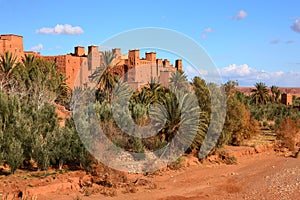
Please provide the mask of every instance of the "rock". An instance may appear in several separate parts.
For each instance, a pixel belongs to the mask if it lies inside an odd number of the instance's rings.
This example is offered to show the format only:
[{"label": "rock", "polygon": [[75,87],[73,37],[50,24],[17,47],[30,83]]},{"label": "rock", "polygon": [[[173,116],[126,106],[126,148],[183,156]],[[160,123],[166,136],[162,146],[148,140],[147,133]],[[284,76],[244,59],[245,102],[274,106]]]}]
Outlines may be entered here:
[{"label": "rock", "polygon": [[133,185],[144,186],[148,185],[152,182],[151,181],[144,179],[140,179],[140,178],[133,182],[135,184]]},{"label": "rock", "polygon": [[262,153],[263,151],[263,146],[261,145],[256,145],[254,148],[256,153]]},{"label": "rock", "polygon": [[185,167],[196,166],[200,165],[199,159],[197,157],[193,156],[184,156],[186,157],[182,157],[184,158],[183,165]]},{"label": "rock", "polygon": [[84,187],[92,187],[92,180],[91,176],[86,175],[86,176],[83,177],[79,179],[79,185],[81,188]]}]

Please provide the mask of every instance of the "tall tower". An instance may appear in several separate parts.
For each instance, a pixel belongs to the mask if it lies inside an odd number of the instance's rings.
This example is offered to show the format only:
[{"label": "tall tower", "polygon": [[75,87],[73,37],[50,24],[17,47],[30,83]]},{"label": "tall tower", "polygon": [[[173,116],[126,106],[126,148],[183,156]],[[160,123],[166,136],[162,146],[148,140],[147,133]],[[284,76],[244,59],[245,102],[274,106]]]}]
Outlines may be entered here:
[{"label": "tall tower", "polygon": [[138,64],[139,66],[140,57],[139,59],[140,54],[139,50],[129,50],[128,59],[128,63],[129,69],[137,66]]},{"label": "tall tower", "polygon": [[79,56],[80,57],[85,55],[85,48],[81,46],[77,46],[74,48],[74,52],[75,56]]},{"label": "tall tower", "polygon": [[120,55],[121,57],[121,49],[119,48],[113,48],[112,51],[113,54],[117,59]]},{"label": "tall tower", "polygon": [[151,61],[151,63],[156,63],[156,52],[148,52],[150,53],[145,53],[146,57],[147,62],[148,61]]},{"label": "tall tower", "polygon": [[17,59],[19,62],[21,59],[23,55],[24,57],[23,41],[23,37],[21,36],[10,34],[6,34],[4,35],[0,35],[0,54],[3,54],[8,51],[9,52],[13,54]]},{"label": "tall tower", "polygon": [[136,74],[137,72],[136,67],[139,65],[140,61],[140,54],[139,50],[129,50],[128,57],[128,67],[127,76],[126,78],[128,82],[135,82],[136,80]]},{"label": "tall tower", "polygon": [[149,77],[157,79],[158,77],[158,68],[156,64],[156,52],[151,52],[147,53],[146,51],[145,56],[146,56],[146,60],[150,62],[149,66],[146,66],[146,70],[148,70],[148,68],[150,68],[149,72],[150,71]]},{"label": "tall tower", "polygon": [[99,66],[100,68],[100,58],[99,47],[97,46],[88,46],[88,69],[92,74]]},{"label": "tall tower", "polygon": [[182,71],[182,60],[181,59],[177,59],[175,62],[175,66],[178,71]]},{"label": "tall tower", "polygon": [[293,99],[292,94],[284,93],[281,95],[281,103],[287,105],[292,105],[293,104],[293,100],[291,99]]}]

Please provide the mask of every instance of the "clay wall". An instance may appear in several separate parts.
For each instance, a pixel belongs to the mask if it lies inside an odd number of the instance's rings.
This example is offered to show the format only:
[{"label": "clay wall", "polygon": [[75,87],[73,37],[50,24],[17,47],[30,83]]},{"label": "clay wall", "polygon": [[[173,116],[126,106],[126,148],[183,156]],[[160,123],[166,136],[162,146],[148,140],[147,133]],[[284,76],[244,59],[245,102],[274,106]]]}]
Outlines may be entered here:
[{"label": "clay wall", "polygon": [[81,46],[78,46],[74,47],[74,55],[77,56],[84,56],[85,54],[85,48]]},{"label": "clay wall", "polygon": [[88,46],[88,69],[93,72],[99,67],[100,67],[100,56],[99,47],[97,46]]},{"label": "clay wall", "polygon": [[[103,66],[104,62],[103,52],[99,52],[99,46],[88,46],[88,55],[86,55],[85,48],[81,46],[74,47],[74,53],[72,54],[52,56],[42,56],[38,53],[31,51],[24,52],[23,45],[23,37],[11,34],[0,35],[0,54],[4,54],[7,50],[15,55],[19,59],[16,61],[21,61],[21,58],[25,55],[33,55],[47,61],[56,63],[58,71],[66,75],[68,84],[72,89],[75,85],[77,86],[85,84],[89,82],[89,77],[98,67]],[[145,53],[145,58],[140,58],[140,50],[129,50],[128,56],[122,56],[120,48],[115,48],[111,51],[117,56],[114,62],[117,66],[112,71],[120,76],[126,75],[125,79],[132,83],[136,82],[136,85],[143,85],[150,81],[151,77],[165,84],[169,79],[171,73],[176,71],[182,69],[182,60],[177,60],[174,68],[167,59],[156,59],[156,52],[149,52]]]},{"label": "clay wall", "polygon": [[292,99],[292,95],[290,94],[285,93],[281,95],[281,103],[287,105],[292,105],[293,104]]},{"label": "clay wall", "polygon": [[146,56],[146,60],[150,61],[151,63],[155,63],[156,61],[156,53],[154,52],[148,52],[150,53],[145,53]]},{"label": "clay wall", "polygon": [[159,82],[160,82],[162,86],[167,87],[169,83],[169,80],[171,77],[172,72],[168,71],[161,71],[160,73]]},{"label": "clay wall", "polygon": [[182,71],[182,60],[181,59],[177,59],[175,62],[175,67],[178,71]]},{"label": "clay wall", "polygon": [[169,60],[165,59],[163,61],[163,67],[167,67],[165,68],[171,67],[170,62]]},{"label": "clay wall", "polygon": [[10,34],[6,34],[4,35],[0,35],[0,54],[4,54],[7,51],[11,52],[16,58],[17,56],[17,61],[21,61],[21,59],[24,55],[23,42],[23,37],[21,36]]}]

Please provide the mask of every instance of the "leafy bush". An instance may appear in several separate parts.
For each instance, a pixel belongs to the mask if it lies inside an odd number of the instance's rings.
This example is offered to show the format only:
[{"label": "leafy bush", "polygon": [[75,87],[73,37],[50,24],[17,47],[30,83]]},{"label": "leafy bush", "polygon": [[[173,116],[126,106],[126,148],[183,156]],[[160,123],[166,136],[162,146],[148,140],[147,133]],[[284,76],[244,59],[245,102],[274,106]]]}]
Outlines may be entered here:
[{"label": "leafy bush", "polygon": [[244,104],[240,103],[236,98],[234,95],[227,100],[227,113],[224,126],[221,137],[220,136],[219,142],[219,146],[222,146],[223,144],[236,145],[241,145],[244,140],[250,138],[254,135],[255,135],[258,129],[258,125],[257,121],[253,120],[251,117]]},{"label": "leafy bush", "polygon": [[297,151],[299,147],[297,147],[297,143],[299,143],[300,142],[299,121],[294,120],[290,117],[285,118],[287,119],[282,120],[278,128],[277,132],[277,136],[280,141],[281,139],[282,145],[283,147],[287,147],[289,150],[293,151]]},{"label": "leafy bush", "polygon": [[183,167],[184,158],[183,157],[179,157],[177,160],[169,164],[168,167],[173,170],[177,170]]},{"label": "leafy bush", "polygon": [[60,127],[58,121],[54,106],[48,103],[46,103],[37,110],[33,103],[29,103],[20,99],[17,95],[9,95],[0,90],[0,158],[0,163],[6,162],[10,167],[13,174],[16,169],[20,167],[23,162],[30,163],[29,160],[34,160],[40,169],[47,170],[51,165],[55,166],[58,162],[60,169],[64,163],[85,167],[91,163],[91,158],[81,142],[72,119],[67,119],[64,127]]},{"label": "leafy bush", "polygon": [[218,157],[226,164],[229,165],[237,164],[237,158],[233,155],[231,155],[227,152],[223,150],[220,150],[218,151],[217,152]]},{"label": "leafy bush", "polygon": [[7,154],[6,160],[11,169],[12,174],[13,173],[22,165],[23,161],[23,151],[21,142],[13,138],[10,142],[10,143]]}]

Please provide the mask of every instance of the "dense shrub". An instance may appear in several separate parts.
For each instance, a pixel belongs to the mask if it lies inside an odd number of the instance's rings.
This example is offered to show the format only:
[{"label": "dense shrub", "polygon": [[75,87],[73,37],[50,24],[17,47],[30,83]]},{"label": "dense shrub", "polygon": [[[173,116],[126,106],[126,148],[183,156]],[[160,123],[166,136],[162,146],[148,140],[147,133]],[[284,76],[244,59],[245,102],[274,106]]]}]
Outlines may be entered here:
[{"label": "dense shrub", "polygon": [[287,148],[292,151],[297,151],[299,147],[300,143],[300,137],[299,120],[296,121],[296,120],[291,119],[291,117],[287,117],[286,119],[282,120],[278,128],[277,133],[278,139],[282,142],[282,146]]},{"label": "dense shrub", "polygon": [[58,166],[61,168],[64,163],[69,163],[83,166],[89,164],[86,160],[88,153],[81,142],[72,119],[67,119],[64,127],[59,127],[58,119],[55,110],[55,106],[48,103],[36,110],[34,105],[30,104],[19,99],[19,97],[15,95],[9,95],[2,91],[0,91],[0,158],[0,163],[7,163],[13,172],[23,164],[23,161],[28,161],[32,159],[35,161],[40,169],[47,170],[51,166]]},{"label": "dense shrub", "polygon": [[241,145],[245,139],[249,139],[250,138],[256,134],[258,129],[258,125],[257,121],[253,120],[251,117],[244,104],[243,104],[234,96],[228,98],[227,103],[227,113],[224,126],[221,137],[220,137],[219,141],[219,145],[222,146],[223,144],[236,145]]}]

